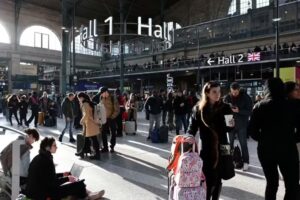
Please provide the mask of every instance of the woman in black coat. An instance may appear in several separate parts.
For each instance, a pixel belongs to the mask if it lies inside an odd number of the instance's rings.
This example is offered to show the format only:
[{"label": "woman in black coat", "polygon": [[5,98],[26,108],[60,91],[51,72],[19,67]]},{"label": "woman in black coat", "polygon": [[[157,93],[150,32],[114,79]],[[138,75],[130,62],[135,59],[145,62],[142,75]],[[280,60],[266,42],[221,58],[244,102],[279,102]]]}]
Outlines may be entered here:
[{"label": "woman in black coat", "polygon": [[203,171],[205,175],[207,183],[207,200],[218,200],[221,192],[222,185],[221,180],[223,177],[221,170],[222,166],[221,157],[220,145],[228,145],[229,143],[227,133],[233,128],[234,124],[233,118],[230,122],[229,126],[226,126],[225,119],[224,115],[232,115],[232,111],[229,105],[225,103],[220,99],[221,95],[219,83],[215,82],[207,82],[203,88],[202,94],[202,98],[199,102],[193,109],[193,113],[191,123],[189,129],[189,133],[195,136],[198,130],[200,131],[200,136],[202,143],[201,151],[200,155],[203,160]]},{"label": "woman in black coat", "polygon": [[[45,137],[41,142],[40,147],[39,154],[34,158],[30,164],[28,172],[28,182],[26,188],[26,193],[27,197],[38,200],[46,200],[47,198],[51,198],[51,200],[59,200],[68,196],[74,196],[78,198],[84,198],[88,196],[88,199],[97,199],[101,198],[104,194],[103,190],[97,193],[91,193],[87,191],[85,185],[82,180],[78,181],[78,179],[71,175],[65,176],[62,174],[56,174],[55,165],[54,165],[52,153],[55,153],[57,149],[56,143],[54,138]],[[63,184],[68,182],[68,184]]]},{"label": "woman in black coat", "polygon": [[9,115],[9,119],[11,126],[13,126],[12,119],[12,115],[14,115],[16,120],[19,126],[20,124],[17,113],[19,106],[19,100],[17,96],[18,95],[13,94],[12,96],[8,98],[8,103]]},{"label": "woman in black coat", "polygon": [[280,169],[285,185],[286,191],[284,200],[300,200],[299,195],[297,198],[297,192],[299,185],[299,161],[296,143],[296,128],[300,123],[299,110],[298,113],[294,103],[285,98],[284,85],[281,79],[277,78],[268,79],[265,85],[265,98],[254,106],[253,112],[250,120],[248,129],[249,133],[254,140],[258,141],[257,153],[265,175],[267,183],[265,194],[265,200],[275,200],[278,187],[279,177],[278,168]]}]

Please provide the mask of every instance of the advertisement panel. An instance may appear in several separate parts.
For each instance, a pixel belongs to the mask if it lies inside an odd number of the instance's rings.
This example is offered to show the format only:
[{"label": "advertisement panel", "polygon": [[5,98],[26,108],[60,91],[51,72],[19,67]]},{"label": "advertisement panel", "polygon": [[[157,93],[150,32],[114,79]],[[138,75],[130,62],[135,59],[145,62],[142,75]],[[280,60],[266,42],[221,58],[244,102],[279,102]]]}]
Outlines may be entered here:
[{"label": "advertisement panel", "polygon": [[[287,67],[285,68],[280,68],[280,78],[281,78],[283,82],[294,81],[296,81],[296,68],[294,67]],[[275,76],[275,69],[274,71],[274,78]]]}]

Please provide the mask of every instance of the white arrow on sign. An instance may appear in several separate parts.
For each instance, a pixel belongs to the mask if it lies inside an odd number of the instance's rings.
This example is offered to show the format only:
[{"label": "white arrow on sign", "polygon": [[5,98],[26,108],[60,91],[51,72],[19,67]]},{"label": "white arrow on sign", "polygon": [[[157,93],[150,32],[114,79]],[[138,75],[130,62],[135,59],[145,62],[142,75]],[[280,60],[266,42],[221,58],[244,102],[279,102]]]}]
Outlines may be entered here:
[{"label": "white arrow on sign", "polygon": [[209,60],[207,62],[211,67],[212,63],[216,62],[213,60],[211,59],[213,58],[209,58]]}]

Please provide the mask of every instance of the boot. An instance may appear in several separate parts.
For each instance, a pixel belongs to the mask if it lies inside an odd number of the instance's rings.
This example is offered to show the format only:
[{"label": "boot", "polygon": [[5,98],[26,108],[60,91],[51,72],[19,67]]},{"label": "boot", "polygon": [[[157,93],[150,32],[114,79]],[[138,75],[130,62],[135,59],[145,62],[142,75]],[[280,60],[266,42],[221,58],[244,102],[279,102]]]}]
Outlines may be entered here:
[{"label": "boot", "polygon": [[216,185],[213,192],[212,193],[212,200],[219,200],[222,188],[222,183],[220,183]]}]

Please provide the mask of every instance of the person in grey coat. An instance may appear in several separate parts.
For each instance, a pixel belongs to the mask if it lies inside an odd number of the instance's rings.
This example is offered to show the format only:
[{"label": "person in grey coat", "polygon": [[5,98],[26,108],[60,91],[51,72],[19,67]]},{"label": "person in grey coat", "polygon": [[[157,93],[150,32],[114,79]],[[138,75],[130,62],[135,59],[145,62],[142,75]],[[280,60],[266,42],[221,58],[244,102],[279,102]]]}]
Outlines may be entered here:
[{"label": "person in grey coat", "polygon": [[249,119],[249,115],[250,117],[252,111],[253,105],[252,101],[250,97],[245,91],[241,90],[240,85],[236,82],[235,82],[231,84],[230,89],[230,93],[224,98],[224,102],[230,104],[234,115],[235,124],[235,128],[230,133],[230,141],[231,149],[233,149],[235,134],[237,134],[239,142],[241,146],[243,162],[243,170],[246,171],[248,170],[249,160],[249,155],[247,143],[247,128]]}]

